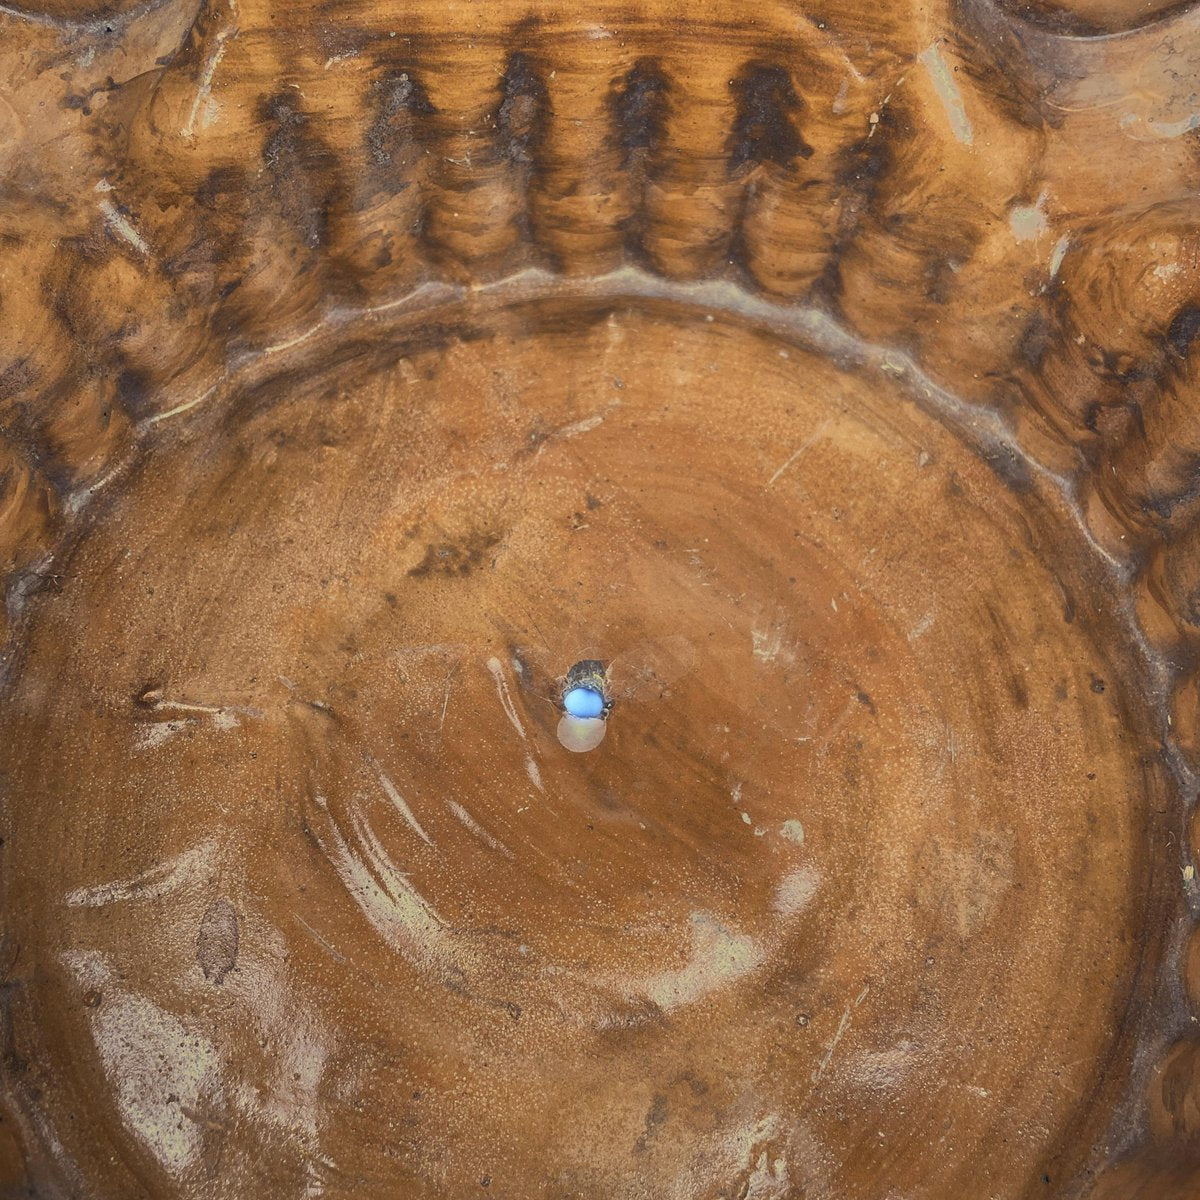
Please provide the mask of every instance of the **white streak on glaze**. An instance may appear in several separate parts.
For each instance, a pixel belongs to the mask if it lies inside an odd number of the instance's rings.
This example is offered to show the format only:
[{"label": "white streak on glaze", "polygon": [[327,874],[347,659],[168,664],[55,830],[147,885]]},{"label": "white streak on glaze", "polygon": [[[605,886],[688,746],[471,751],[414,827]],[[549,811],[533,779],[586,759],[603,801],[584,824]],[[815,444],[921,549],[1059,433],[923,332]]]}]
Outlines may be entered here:
[{"label": "white streak on glaze", "polygon": [[531,781],[539,791],[544,792],[545,790],[540,771],[537,764],[531,756],[526,756],[526,771]]},{"label": "white streak on glaze", "polygon": [[215,36],[214,47],[202,69],[197,90],[186,121],[181,131],[182,136],[189,139],[194,135],[197,118],[201,107],[210,97],[214,73],[225,51],[225,44],[232,36],[236,36],[237,30],[225,28]]},{"label": "white streak on glaze", "polygon": [[522,739],[526,739],[526,733],[513,705],[507,684],[505,680],[503,666],[499,660],[494,656],[488,659],[487,665],[495,680],[500,701],[507,717]]},{"label": "white streak on glaze", "polygon": [[374,771],[382,789],[390,802],[408,824],[426,844],[433,846],[432,840],[423,828],[409,806],[373,755],[367,752],[365,756],[368,763]]},{"label": "white streak on glaze", "polygon": [[710,913],[699,911],[692,913],[691,952],[689,960],[680,969],[661,972],[645,981],[644,992],[661,1009],[668,1011],[700,1000],[713,992],[738,981],[753,972],[764,960],[763,950],[747,935],[724,926]]},{"label": "white streak on glaze", "polygon": [[207,876],[212,867],[217,844],[210,839],[129,879],[75,889],[66,896],[65,902],[68,906],[94,908],[116,903],[155,899]]},{"label": "white streak on glaze", "polygon": [[1049,266],[1049,275],[1051,279],[1056,278],[1070,245],[1070,238],[1069,234],[1063,234],[1056,243],[1051,255]]},{"label": "white streak on glaze", "polygon": [[135,733],[134,751],[147,751],[157,749],[173,737],[196,724],[193,717],[162,721],[157,721],[144,726]]},{"label": "white streak on glaze", "polygon": [[396,660],[404,670],[404,660],[411,659],[420,659],[438,655],[449,658],[458,658],[462,653],[464,648],[461,643],[448,642],[416,644],[400,647],[393,651],[391,657]]},{"label": "white streak on glaze", "polygon": [[813,432],[777,469],[772,475],[765,486],[767,489],[771,488],[784,473],[790,467],[804,455],[824,434],[832,422],[832,418],[825,418]]},{"label": "white streak on glaze", "polygon": [[318,325],[298,333],[294,336],[264,347],[260,352],[264,357],[281,353],[303,344],[320,332],[320,326]]},{"label": "white streak on glaze", "polygon": [[99,202],[99,207],[110,230],[143,256],[149,256],[150,246],[125,215],[124,216],[106,195]]},{"label": "white streak on glaze", "polygon": [[512,851],[480,825],[463,806],[455,801],[449,801],[448,806],[455,817],[477,837],[492,849],[509,858],[513,857]]},{"label": "white streak on glaze", "polygon": [[[442,919],[399,870],[363,822],[354,818],[354,834],[363,853],[356,852],[330,815],[331,846],[319,839],[337,874],[365,917],[388,944],[399,950],[407,950],[414,959],[423,960],[445,949],[445,925]],[[324,797],[317,795],[313,801],[328,814],[328,805]]]},{"label": "white streak on glaze", "polygon": [[859,1006],[866,997],[869,991],[869,983],[863,989],[851,1004],[846,1006],[836,1031],[821,1062],[811,1075],[811,1083],[817,1083],[828,1066],[839,1043],[851,1023],[852,1011]]},{"label": "white streak on glaze", "polygon": [[262,710],[256,708],[232,705],[213,705],[160,698],[151,703],[150,707],[155,711],[167,711],[211,716],[227,721],[230,716],[234,717],[232,725],[224,723],[223,728],[231,728],[237,725],[236,714],[259,718],[263,716]]},{"label": "white streak on glaze", "polygon": [[441,733],[444,728],[455,671],[451,671],[446,681],[442,708],[439,721],[438,732]]},{"label": "white streak on glaze", "polygon": [[101,491],[124,470],[127,463],[123,458],[101,477],[88,484],[82,486],[66,498],[63,505],[66,512],[73,517],[79,514],[87,505],[95,495]]},{"label": "white streak on glaze", "polygon": [[260,709],[234,706],[215,706],[159,699],[150,706],[154,712],[179,712],[185,716],[164,720],[155,720],[141,725],[135,735],[134,751],[147,751],[159,748],[174,736],[196,726],[198,717],[209,716],[214,728],[224,733],[240,727],[239,715],[260,718],[264,715]]},{"label": "white streak on glaze", "polygon": [[817,1083],[820,1079],[830,1062],[838,1044],[849,1026],[851,1019],[851,1007],[847,1005],[840,1020],[836,1031],[820,1063],[811,1076],[811,1082]]},{"label": "white streak on glaze", "polygon": [[591,431],[603,423],[606,414],[600,413],[580,420],[559,429],[551,436],[556,440],[566,440]]},{"label": "white streak on glaze", "polygon": [[143,996],[120,991],[102,957],[94,951],[75,951],[64,956],[81,987],[102,989],[104,1001],[97,1007],[87,1010],[92,1037],[114,1094],[121,1120],[172,1177],[177,1178],[196,1166],[202,1150],[202,1115],[223,1109],[219,1053],[213,1043]]},{"label": "white streak on glaze", "polygon": [[346,957],[339,952],[310,924],[293,911],[291,915],[326,952],[336,961],[342,964],[346,963]]},{"label": "white streak on glaze", "polygon": [[201,394],[189,400],[184,401],[168,410],[148,416],[141,424],[141,428],[148,428],[160,422],[177,416],[203,403],[212,397],[218,390],[219,385],[214,384]]},{"label": "white streak on glaze", "polygon": [[918,60],[925,69],[945,110],[951,131],[955,138],[964,145],[971,146],[973,142],[973,131],[965,110],[962,97],[949,66],[942,54],[938,44],[934,43],[918,56]]}]

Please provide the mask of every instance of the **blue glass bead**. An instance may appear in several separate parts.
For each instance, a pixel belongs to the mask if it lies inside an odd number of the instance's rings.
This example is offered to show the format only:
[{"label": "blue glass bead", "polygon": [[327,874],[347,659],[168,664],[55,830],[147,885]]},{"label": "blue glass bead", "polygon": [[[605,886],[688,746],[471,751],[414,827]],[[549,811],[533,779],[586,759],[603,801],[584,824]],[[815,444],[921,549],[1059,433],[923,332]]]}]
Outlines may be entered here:
[{"label": "blue glass bead", "polygon": [[589,688],[576,687],[569,690],[563,698],[563,706],[567,713],[575,717],[588,718],[600,717],[604,710],[604,700],[601,694]]}]

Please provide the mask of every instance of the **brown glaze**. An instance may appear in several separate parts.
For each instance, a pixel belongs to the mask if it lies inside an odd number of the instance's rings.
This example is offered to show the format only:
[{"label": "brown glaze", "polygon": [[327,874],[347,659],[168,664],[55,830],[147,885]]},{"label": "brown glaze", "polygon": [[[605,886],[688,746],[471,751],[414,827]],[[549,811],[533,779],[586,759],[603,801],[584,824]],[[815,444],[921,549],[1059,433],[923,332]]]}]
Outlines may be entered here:
[{"label": "brown glaze", "polygon": [[[7,588],[0,754],[5,1041],[0,1190],[43,1197],[649,1197],[836,1200],[1194,1196],[1200,1187],[1200,940],[1192,933],[1198,617],[1191,348],[1198,330],[1190,73],[1200,39],[1194,11],[1114,4],[740,5],[305,4],[214,3],[0,8],[0,552]],[[583,658],[609,663],[614,702],[600,746],[570,754],[557,738],[562,679]]]}]

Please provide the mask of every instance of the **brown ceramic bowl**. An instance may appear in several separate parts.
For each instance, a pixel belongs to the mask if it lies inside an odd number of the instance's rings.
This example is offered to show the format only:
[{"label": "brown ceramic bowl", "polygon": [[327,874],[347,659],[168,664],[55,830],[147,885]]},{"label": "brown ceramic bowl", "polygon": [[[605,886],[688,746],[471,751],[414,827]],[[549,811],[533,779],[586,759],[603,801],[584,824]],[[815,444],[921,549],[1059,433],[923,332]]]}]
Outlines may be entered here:
[{"label": "brown ceramic bowl", "polygon": [[[57,2],[0,7],[0,566],[6,582],[0,760],[3,1016],[0,1195],[96,1200],[514,1198],[518,1200],[1189,1200],[1200,1194],[1200,941],[1192,937],[1200,613],[1200,378],[1189,357],[1200,325],[1199,9],[1155,0],[522,3],[518,0]],[[564,689],[581,676],[609,709],[582,729],[590,750],[564,745]]]}]

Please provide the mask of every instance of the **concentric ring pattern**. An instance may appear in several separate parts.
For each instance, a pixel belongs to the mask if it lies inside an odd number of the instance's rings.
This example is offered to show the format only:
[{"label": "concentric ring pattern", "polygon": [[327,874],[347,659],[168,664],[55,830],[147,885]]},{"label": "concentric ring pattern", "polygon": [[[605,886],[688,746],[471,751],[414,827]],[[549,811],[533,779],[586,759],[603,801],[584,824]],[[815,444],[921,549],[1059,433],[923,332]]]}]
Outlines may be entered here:
[{"label": "concentric ring pattern", "polygon": [[[1187,942],[1197,626],[1190,350],[1196,329],[1192,122],[1174,78],[1198,44],[1190,10],[1147,19],[970,4],[947,9],[698,5],[531,13],[513,5],[276,7],[223,3],[0,13],[0,60],[21,88],[0,96],[5,207],[0,239],[1,550],[8,581],[2,854],[12,1178],[46,1196],[618,1196],[738,1197],[1186,1196],[1196,1156],[1195,947]],[[591,657],[620,679],[602,745],[570,755],[556,737],[562,676]]]}]

